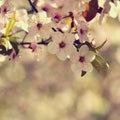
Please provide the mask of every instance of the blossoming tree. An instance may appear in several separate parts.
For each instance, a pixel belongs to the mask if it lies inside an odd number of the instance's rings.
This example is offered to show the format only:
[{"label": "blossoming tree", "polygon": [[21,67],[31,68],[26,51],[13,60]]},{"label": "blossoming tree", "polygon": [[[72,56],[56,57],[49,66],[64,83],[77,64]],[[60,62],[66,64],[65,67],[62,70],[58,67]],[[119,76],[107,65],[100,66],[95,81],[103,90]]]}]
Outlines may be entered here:
[{"label": "blossoming tree", "polygon": [[[72,70],[78,71],[83,77],[87,72],[91,72],[94,67],[99,73],[101,69],[101,63],[104,63],[108,68],[108,65],[104,58],[100,56],[99,51],[104,45],[107,41],[105,40],[98,46],[96,46],[94,36],[91,36],[90,31],[89,25],[91,21],[95,19],[97,14],[99,14],[99,19],[98,21],[101,25],[105,15],[108,14],[111,9],[111,4],[117,8],[120,4],[120,0],[107,0],[103,3],[103,7],[99,5],[100,0],[26,0],[29,5],[32,9],[28,9],[23,7],[18,7],[10,0],[1,0],[0,3],[0,54],[4,56],[8,56],[10,60],[19,57],[19,53],[21,49],[27,48],[32,50],[33,53],[38,47],[38,46],[42,45],[46,46],[51,54],[55,54],[58,58],[63,61],[68,60],[72,63]],[[24,35],[19,37],[17,33],[24,33]],[[26,37],[31,36],[28,42],[26,41]],[[119,16],[119,13],[113,16]]]}]

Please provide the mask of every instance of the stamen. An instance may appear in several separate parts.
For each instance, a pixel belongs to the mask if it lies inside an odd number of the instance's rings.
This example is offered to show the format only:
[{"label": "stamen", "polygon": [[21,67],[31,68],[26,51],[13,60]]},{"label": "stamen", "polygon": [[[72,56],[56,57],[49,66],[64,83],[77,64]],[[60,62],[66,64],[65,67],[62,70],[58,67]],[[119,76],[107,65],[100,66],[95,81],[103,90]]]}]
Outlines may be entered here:
[{"label": "stamen", "polygon": [[37,23],[37,27],[39,31],[40,30],[42,26],[42,24],[41,23]]},{"label": "stamen", "polygon": [[83,63],[85,61],[85,57],[84,56],[80,56],[79,61]]},{"label": "stamen", "polygon": [[59,43],[59,47],[62,48],[64,48],[66,46],[65,42],[61,41],[63,42]]}]

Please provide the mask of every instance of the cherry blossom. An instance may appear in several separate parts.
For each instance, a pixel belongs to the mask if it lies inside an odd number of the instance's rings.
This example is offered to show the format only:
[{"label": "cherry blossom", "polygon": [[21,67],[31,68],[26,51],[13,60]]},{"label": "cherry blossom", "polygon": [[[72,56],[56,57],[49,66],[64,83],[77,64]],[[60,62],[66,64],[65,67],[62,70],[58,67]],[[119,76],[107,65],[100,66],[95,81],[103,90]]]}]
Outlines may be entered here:
[{"label": "cherry blossom", "polygon": [[114,18],[118,17],[118,18],[120,22],[120,1],[118,1],[117,0],[116,5],[112,3],[110,3],[111,7],[109,14],[112,18]]},{"label": "cherry blossom", "polygon": [[71,49],[73,49],[74,45],[73,47],[73,42],[75,38],[73,37],[75,36],[69,33],[65,33],[63,34],[59,32],[57,32],[52,38],[53,41],[48,44],[48,51],[53,54],[56,54],[59,59],[61,60],[65,60],[67,57],[68,56],[71,54]]},{"label": "cherry blossom", "polygon": [[[38,48],[42,45],[46,46],[48,50],[51,54],[55,54],[59,59],[65,61],[68,57],[72,63],[72,69],[79,72],[83,76],[87,72],[91,71],[94,66],[93,62],[98,58],[95,57],[98,52],[103,46],[106,42],[102,43],[98,48],[92,41],[89,35],[90,30],[89,25],[91,20],[94,19],[97,13],[100,13],[99,21],[101,22],[105,14],[111,13],[111,6],[113,3],[116,9],[117,7],[117,12],[114,16],[114,19],[117,15],[119,19],[119,0],[109,0],[103,1],[103,7],[99,6],[100,1],[95,0],[96,8],[94,13],[94,0],[29,0],[24,4],[29,4],[27,8],[25,5],[19,7],[14,4],[13,5],[13,1],[7,0],[2,0],[0,3],[0,54],[4,56],[8,56],[13,59],[19,55],[19,50],[26,48],[30,49],[34,52],[41,53]],[[93,38],[94,40],[94,36],[90,36]],[[93,12],[93,16],[92,13],[90,13]],[[87,9],[86,7],[87,4]]]},{"label": "cherry blossom", "polygon": [[[45,25],[46,24],[48,24],[49,27],[50,24],[49,23],[51,22],[51,18],[48,18],[46,12],[42,11],[41,12],[35,15],[32,15],[30,19],[28,20],[30,21],[29,30],[28,30],[30,35],[31,34],[34,36],[39,34],[41,37],[44,37],[44,33],[46,31],[50,29],[51,28],[47,29]],[[44,29],[44,32],[43,31]]]},{"label": "cherry blossom", "polygon": [[[66,14],[70,12],[77,13],[75,12],[81,13],[83,13],[81,12],[85,10],[84,1],[79,0],[73,1],[75,0],[66,0],[66,3],[65,1],[66,4],[65,3],[62,9],[63,13]],[[72,5],[71,7],[71,3],[73,3]]]},{"label": "cherry blossom", "polygon": [[14,10],[15,9],[13,5],[10,1],[6,0],[2,5],[1,8],[1,12],[0,10],[1,15],[5,18],[5,17],[10,18]]},{"label": "cherry blossom", "polygon": [[86,45],[83,45],[83,47],[82,45],[80,49],[78,53],[75,49],[70,56],[70,59],[73,63],[72,68],[73,70],[81,73],[83,71],[88,72],[92,71],[93,68],[91,63],[94,59],[95,57],[95,53],[89,50],[89,49]]}]

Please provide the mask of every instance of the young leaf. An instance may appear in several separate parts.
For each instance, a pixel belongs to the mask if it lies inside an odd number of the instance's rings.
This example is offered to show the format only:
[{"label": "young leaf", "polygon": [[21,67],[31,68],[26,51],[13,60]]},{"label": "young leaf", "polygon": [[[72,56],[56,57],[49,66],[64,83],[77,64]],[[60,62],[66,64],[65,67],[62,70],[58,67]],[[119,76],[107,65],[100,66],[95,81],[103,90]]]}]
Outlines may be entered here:
[{"label": "young leaf", "polygon": [[106,39],[101,45],[96,48],[96,50],[98,50],[102,48],[105,44],[107,41]]},{"label": "young leaf", "polygon": [[98,60],[100,62],[105,64],[108,69],[109,69],[109,65],[103,57],[99,55],[96,55],[96,60]]},{"label": "young leaf", "polygon": [[102,68],[99,62],[95,59],[96,60],[92,61],[92,65],[98,72],[99,74],[102,70]]}]

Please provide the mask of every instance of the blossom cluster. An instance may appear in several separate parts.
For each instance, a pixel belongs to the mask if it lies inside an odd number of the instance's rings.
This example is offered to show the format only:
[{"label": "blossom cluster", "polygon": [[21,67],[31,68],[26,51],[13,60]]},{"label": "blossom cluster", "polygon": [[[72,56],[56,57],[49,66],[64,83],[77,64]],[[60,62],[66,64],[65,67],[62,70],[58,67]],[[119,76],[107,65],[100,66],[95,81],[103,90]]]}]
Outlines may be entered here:
[{"label": "blossom cluster", "polygon": [[[72,69],[79,72],[82,76],[91,71],[94,66],[99,72],[100,66],[100,62],[107,64],[105,60],[98,54],[100,49],[102,48],[106,41],[99,46],[95,46],[93,39],[90,39],[89,35],[90,31],[89,26],[89,22],[95,18],[96,14],[100,14],[99,22],[101,23],[103,18],[110,10],[110,3],[117,5],[120,0],[106,0],[103,4],[103,6],[99,6],[99,0],[26,0],[31,7],[29,10],[22,7],[20,8],[16,7],[10,0],[2,0],[0,3],[0,54],[5,56],[9,56],[11,59],[15,59],[19,54],[20,49],[24,49],[26,46],[34,52],[39,45],[44,45],[48,48],[48,52],[56,55],[59,59],[63,61],[67,59],[71,61],[72,65]],[[21,38],[17,37],[17,34],[23,32],[26,34]],[[26,41],[26,36],[32,36],[32,40]]]}]

